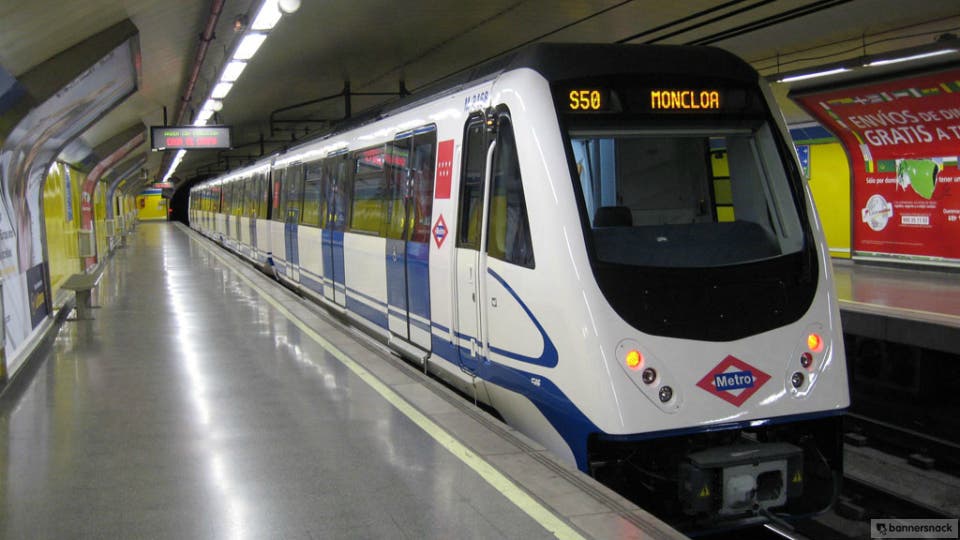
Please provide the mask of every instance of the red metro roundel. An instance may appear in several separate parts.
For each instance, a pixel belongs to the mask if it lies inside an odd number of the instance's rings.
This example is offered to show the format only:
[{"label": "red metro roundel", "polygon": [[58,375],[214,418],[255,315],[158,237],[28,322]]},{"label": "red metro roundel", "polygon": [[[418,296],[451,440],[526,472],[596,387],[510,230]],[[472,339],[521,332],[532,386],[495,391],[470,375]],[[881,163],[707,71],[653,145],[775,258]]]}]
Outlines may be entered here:
[{"label": "red metro roundel", "polygon": [[697,384],[697,386],[737,407],[739,407],[762,387],[771,378],[768,374],[731,355],[729,355],[703,377]]},{"label": "red metro roundel", "polygon": [[444,219],[441,213],[432,230],[432,233],[436,243],[438,250],[444,242],[444,241],[448,234],[448,230]]}]

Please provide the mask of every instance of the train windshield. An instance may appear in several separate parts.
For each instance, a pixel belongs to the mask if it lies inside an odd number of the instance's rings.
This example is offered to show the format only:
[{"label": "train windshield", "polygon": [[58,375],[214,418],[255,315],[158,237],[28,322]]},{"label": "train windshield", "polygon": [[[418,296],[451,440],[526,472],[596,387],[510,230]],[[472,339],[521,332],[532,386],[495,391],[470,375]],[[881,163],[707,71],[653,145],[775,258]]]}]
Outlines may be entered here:
[{"label": "train windshield", "polygon": [[796,321],[811,305],[818,278],[815,247],[807,222],[801,178],[758,87],[711,77],[709,86],[702,85],[703,78],[624,77],[555,82],[554,97],[565,137],[572,180],[580,200],[581,216],[594,273],[604,295],[621,318],[640,330],[657,335],[726,342]]},{"label": "train windshield", "polygon": [[742,264],[797,252],[804,247],[803,229],[784,166],[769,124],[765,122],[745,126],[739,121],[736,126],[711,128],[665,127],[629,129],[570,129],[569,136],[574,165],[592,233],[596,260],[601,262],[647,267],[712,267]]}]

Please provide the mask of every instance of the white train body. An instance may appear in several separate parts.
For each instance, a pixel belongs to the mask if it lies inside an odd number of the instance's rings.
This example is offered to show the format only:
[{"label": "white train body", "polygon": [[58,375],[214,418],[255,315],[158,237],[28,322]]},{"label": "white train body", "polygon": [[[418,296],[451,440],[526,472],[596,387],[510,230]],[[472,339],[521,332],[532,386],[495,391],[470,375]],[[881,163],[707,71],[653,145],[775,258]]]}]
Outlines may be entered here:
[{"label": "white train body", "polygon": [[[830,498],[806,478],[838,473],[836,418],[849,404],[843,344],[829,258],[809,190],[799,175],[786,132],[769,96],[749,67],[723,52],[703,49],[575,46],[536,46],[425,97],[401,105],[381,116],[192,188],[190,225],[249,259],[274,266],[278,277],[373,333],[453,385],[495,409],[510,424],[586,472],[615,477],[627,462],[652,478],[671,477],[684,515],[741,516],[762,507],[804,511],[823,505],[796,503],[801,489]],[[748,467],[736,458],[745,443],[759,453]],[[246,186],[239,209],[231,186]],[[799,434],[806,424],[813,428],[805,440]]]}]

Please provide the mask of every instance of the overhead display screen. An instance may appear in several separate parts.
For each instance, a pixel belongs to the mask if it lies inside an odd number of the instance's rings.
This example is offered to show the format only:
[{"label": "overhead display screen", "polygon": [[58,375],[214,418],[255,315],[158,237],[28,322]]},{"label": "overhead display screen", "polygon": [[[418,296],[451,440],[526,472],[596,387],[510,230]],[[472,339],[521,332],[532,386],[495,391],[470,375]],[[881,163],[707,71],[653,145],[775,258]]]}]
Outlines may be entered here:
[{"label": "overhead display screen", "polygon": [[231,149],[231,130],[229,126],[151,126],[151,146],[153,150],[183,149],[188,150],[211,149]]}]

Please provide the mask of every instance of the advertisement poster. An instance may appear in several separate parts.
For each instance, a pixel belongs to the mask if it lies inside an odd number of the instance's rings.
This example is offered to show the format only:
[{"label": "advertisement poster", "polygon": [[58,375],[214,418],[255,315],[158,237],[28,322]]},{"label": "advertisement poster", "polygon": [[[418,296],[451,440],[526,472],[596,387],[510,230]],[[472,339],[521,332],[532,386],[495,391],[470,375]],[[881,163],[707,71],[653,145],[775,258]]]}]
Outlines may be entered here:
[{"label": "advertisement poster", "polygon": [[47,272],[46,263],[42,263],[28,270],[27,275],[28,297],[30,305],[31,323],[34,328],[47,316],[51,314],[50,305],[50,300],[47,294],[47,287],[45,281],[45,277]]},{"label": "advertisement poster", "polygon": [[[3,303],[7,359],[17,359],[32,333],[50,312],[50,290],[46,279],[44,251],[42,243],[44,222],[40,203],[43,185],[50,167],[63,148],[73,139],[136,90],[137,75],[132,42],[128,41],[115,49],[43,102],[36,105],[17,121],[0,146],[0,277],[3,281]],[[18,364],[10,364],[10,372],[15,372]]]},{"label": "advertisement poster", "polygon": [[790,96],[842,141],[849,155],[852,168],[852,234],[854,254],[918,258],[960,263],[960,171],[957,163],[960,152],[960,69],[946,71],[835,90]]}]

